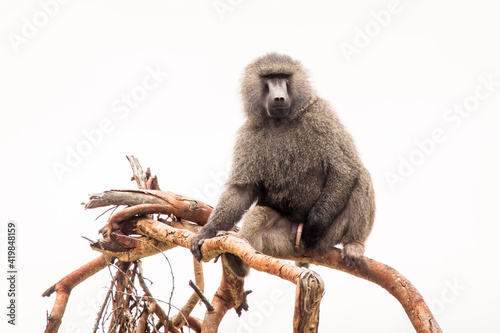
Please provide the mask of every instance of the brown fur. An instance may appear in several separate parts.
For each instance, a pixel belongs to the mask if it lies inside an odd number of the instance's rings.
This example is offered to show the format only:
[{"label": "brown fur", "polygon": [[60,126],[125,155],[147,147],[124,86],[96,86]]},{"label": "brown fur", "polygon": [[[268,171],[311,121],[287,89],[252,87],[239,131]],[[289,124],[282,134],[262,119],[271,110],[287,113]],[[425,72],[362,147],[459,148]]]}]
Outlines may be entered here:
[{"label": "brown fur", "polygon": [[[364,244],[372,228],[375,209],[374,194],[370,175],[362,164],[352,139],[326,101],[317,97],[309,82],[307,73],[298,62],[285,55],[269,54],[258,59],[247,67],[242,82],[242,94],[247,120],[240,129],[234,151],[233,166],[226,188],[208,222],[192,243],[192,252],[199,260],[201,256],[199,249],[204,239],[215,236],[217,230],[229,230],[256,201],[256,205],[243,216],[243,224],[239,235],[249,241],[255,249],[272,256],[286,257],[292,254],[299,255],[307,246],[323,252],[332,250],[335,245],[343,244],[343,258],[350,267],[354,267],[364,252]],[[288,74],[288,93],[291,101],[290,112],[287,117],[268,117],[264,101],[263,76],[271,74]],[[236,273],[243,277],[248,271],[237,257],[228,256]],[[304,222],[303,236],[299,251],[294,249],[297,227],[300,222]]]}]

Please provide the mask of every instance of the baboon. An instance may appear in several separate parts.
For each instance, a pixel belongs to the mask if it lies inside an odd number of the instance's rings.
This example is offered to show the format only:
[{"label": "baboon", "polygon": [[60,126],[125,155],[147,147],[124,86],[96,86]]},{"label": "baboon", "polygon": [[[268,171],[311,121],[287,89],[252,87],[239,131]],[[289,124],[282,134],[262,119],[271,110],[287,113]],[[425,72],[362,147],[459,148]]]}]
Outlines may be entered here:
[{"label": "baboon", "polygon": [[[230,230],[241,218],[243,223],[238,235],[246,240],[258,251],[272,256],[283,257],[302,254],[307,247],[322,252],[331,251],[335,245],[342,244],[342,256],[349,268],[355,267],[364,252],[364,244],[372,228],[375,211],[374,193],[371,178],[360,159],[351,137],[339,120],[327,101],[318,97],[309,82],[308,74],[299,62],[285,55],[273,53],[259,58],[248,66],[244,73],[241,90],[246,121],[239,130],[234,152],[232,168],[226,187],[208,221],[191,243],[191,252],[200,261],[202,256],[200,248],[204,240],[216,236],[219,231]],[[242,277],[247,276],[248,268],[238,257],[226,254],[231,267],[236,274]],[[303,222],[303,231],[299,246],[295,246],[297,228]]]}]

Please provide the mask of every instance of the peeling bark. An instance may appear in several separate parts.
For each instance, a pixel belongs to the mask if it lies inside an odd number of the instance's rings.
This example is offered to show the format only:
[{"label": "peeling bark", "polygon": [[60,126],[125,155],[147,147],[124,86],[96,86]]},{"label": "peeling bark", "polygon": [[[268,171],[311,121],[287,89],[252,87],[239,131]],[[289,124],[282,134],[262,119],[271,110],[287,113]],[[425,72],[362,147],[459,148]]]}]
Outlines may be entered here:
[{"label": "peeling bark", "polygon": [[45,297],[49,297],[52,293],[56,292],[56,299],[52,310],[47,319],[47,325],[45,331],[47,333],[57,332],[62,322],[62,320],[70,294],[74,287],[76,286],[108,265],[110,259],[103,255],[102,255],[86,264],[63,278],[44,292],[41,296]]},{"label": "peeling bark", "polygon": [[[172,193],[159,190],[158,180],[148,169],[144,171],[135,157],[127,156],[133,170],[133,179],[138,184],[139,190],[113,190],[90,196],[89,202],[84,207],[88,209],[113,205],[127,207],[112,215],[101,232],[104,239],[90,245],[103,254],[99,257],[66,276],[43,293],[44,298],[56,292],[56,299],[47,323],[46,332],[57,332],[62,320],[69,296],[74,287],[109,264],[108,260],[115,258],[120,260],[118,267],[127,273],[122,276],[117,272],[116,278],[113,317],[110,323],[109,332],[128,330],[144,332],[165,327],[165,331],[174,332],[186,325],[195,332],[216,332],[227,311],[234,308],[240,311],[247,308],[244,280],[233,274],[223,254],[221,260],[223,271],[221,283],[211,302],[214,310],[207,310],[203,321],[189,315],[200,297],[194,292],[179,312],[172,318],[163,311],[146,286],[138,263],[129,264],[139,259],[165,251],[177,246],[189,248],[193,237],[206,222],[212,210],[210,206],[196,200]],[[394,269],[364,256],[356,268],[350,270],[341,258],[340,250],[336,249],[328,253],[318,253],[308,249],[303,257],[274,258],[255,251],[247,242],[232,235],[227,234],[204,241],[202,249],[204,262],[227,252],[237,255],[251,268],[277,276],[296,285],[296,301],[293,322],[294,332],[318,332],[319,309],[324,287],[321,277],[315,272],[294,266],[281,259],[287,259],[330,267],[370,281],[383,287],[400,302],[417,332],[422,333],[440,333],[441,329],[420,294],[410,282]],[[196,286],[203,290],[204,285],[202,264],[194,260]],[[136,274],[145,296],[138,296],[133,285]],[[155,214],[169,215],[169,222],[157,221],[151,217]],[[151,318],[155,315],[161,320],[155,327],[149,327]],[[299,231],[295,239],[300,240],[301,235]]]},{"label": "peeling bark", "polygon": [[305,255],[301,258],[293,258],[293,260],[301,261],[332,268],[339,270],[375,283],[385,289],[400,302],[417,333],[438,333],[442,331],[425,302],[422,296],[409,280],[393,268],[369,258],[365,257],[361,258],[359,265],[352,270],[347,267],[341,257],[341,252],[339,248],[327,253],[318,253],[307,249]]},{"label": "peeling bark", "polygon": [[294,333],[301,333],[303,332],[314,333],[318,331],[320,304],[323,295],[324,287],[324,282],[318,274],[310,270],[306,270],[300,276],[297,285],[295,309],[293,321]]},{"label": "peeling bark", "polygon": [[160,210],[153,213],[171,214],[183,219],[191,221],[201,225],[205,224],[213,208],[210,206],[194,199],[166,191],[141,189],[137,190],[129,189],[125,190],[116,189],[105,191],[101,193],[89,195],[89,201],[84,205],[85,209],[90,209],[114,205],[122,205],[133,206],[145,204],[158,205],[154,207]]}]

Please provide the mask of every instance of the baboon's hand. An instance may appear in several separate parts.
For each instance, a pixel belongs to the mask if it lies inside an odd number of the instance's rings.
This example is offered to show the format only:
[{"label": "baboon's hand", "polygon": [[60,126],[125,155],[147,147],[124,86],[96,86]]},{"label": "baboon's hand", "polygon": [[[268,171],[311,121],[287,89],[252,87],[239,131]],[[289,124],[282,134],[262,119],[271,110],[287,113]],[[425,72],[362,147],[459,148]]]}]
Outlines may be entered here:
[{"label": "baboon's hand", "polygon": [[200,262],[202,258],[201,247],[203,245],[204,241],[204,239],[200,239],[196,236],[192,241],[190,247],[190,249],[194,257]]},{"label": "baboon's hand", "polygon": [[209,228],[204,227],[200,231],[193,239],[190,245],[190,249],[194,257],[199,261],[203,260],[202,259],[201,247],[206,239],[213,238],[216,234],[216,232]]}]

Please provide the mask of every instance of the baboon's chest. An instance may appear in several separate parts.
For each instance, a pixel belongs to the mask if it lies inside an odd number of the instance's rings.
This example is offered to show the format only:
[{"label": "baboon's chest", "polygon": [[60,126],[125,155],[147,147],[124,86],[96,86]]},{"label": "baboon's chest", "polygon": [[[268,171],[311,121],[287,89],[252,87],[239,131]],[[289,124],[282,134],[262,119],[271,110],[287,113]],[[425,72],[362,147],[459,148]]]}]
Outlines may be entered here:
[{"label": "baboon's chest", "polygon": [[305,135],[302,131],[298,130],[290,131],[285,130],[279,131],[278,130],[265,133],[256,137],[256,144],[260,149],[253,157],[259,160],[255,163],[261,166],[264,178],[280,182],[284,182],[288,185],[296,180],[305,180],[321,176],[324,157],[315,145],[317,140],[309,135]]},{"label": "baboon's chest", "polygon": [[323,188],[325,177],[322,158],[314,149],[310,149],[309,142],[303,138],[297,137],[290,137],[285,141],[276,141],[270,142],[265,146],[261,146],[262,150],[255,158],[260,159],[255,165],[260,165],[258,181],[262,188],[261,201],[262,202],[283,212],[296,216],[300,220],[304,218],[317,200],[321,193]]}]

